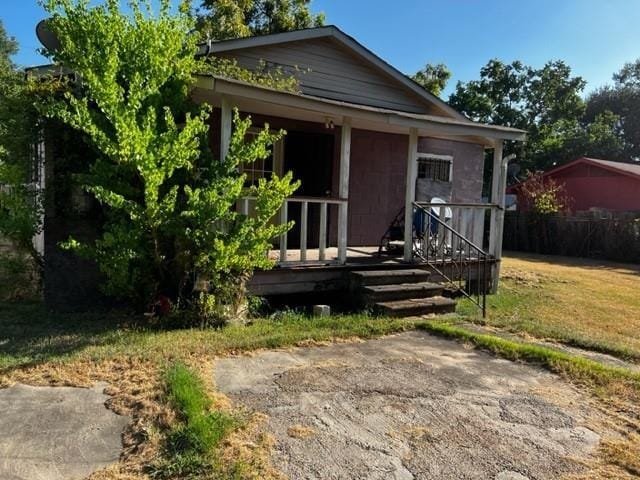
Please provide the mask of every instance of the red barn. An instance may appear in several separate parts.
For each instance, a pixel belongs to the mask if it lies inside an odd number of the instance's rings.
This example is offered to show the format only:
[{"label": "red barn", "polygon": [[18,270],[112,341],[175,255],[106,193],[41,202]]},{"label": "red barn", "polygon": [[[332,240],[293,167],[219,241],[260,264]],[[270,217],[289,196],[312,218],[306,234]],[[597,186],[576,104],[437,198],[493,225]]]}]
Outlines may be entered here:
[{"label": "red barn", "polygon": [[[617,211],[640,211],[640,164],[624,163],[583,157],[544,173],[543,178],[548,178],[565,185],[568,196],[571,200],[571,211],[584,211],[593,208],[599,208]],[[518,194],[519,189],[517,184],[508,189],[507,193]]]}]

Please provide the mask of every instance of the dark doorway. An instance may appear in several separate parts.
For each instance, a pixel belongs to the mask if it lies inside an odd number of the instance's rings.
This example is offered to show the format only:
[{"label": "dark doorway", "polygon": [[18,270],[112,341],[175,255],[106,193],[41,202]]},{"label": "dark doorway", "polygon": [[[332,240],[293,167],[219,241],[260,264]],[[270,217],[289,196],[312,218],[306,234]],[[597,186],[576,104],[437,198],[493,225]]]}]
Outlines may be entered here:
[{"label": "dark doorway", "polygon": [[[302,183],[293,196],[304,197],[332,197],[333,158],[334,150],[334,136],[330,134],[289,131],[285,138],[284,159],[284,172],[292,171],[295,179]],[[319,239],[319,227],[320,209],[318,204],[309,204],[308,213],[307,247],[312,248],[317,248]],[[296,223],[288,235],[288,247],[293,248],[300,248],[300,228],[301,204],[291,202],[288,208],[288,217]]]}]

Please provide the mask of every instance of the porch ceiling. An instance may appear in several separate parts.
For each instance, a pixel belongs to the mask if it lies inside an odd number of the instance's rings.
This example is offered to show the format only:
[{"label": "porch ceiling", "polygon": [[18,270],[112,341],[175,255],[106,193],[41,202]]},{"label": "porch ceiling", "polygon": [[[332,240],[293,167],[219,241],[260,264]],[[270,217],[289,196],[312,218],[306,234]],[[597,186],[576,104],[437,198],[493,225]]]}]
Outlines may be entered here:
[{"label": "porch ceiling", "polygon": [[193,92],[193,99],[198,102],[206,102],[216,107],[220,107],[223,96],[228,98],[233,105],[246,112],[320,123],[330,120],[336,125],[342,125],[344,117],[350,117],[353,128],[407,135],[411,128],[417,128],[419,136],[461,141],[493,147],[496,140],[524,140],[526,134],[521,130],[481,124],[469,121],[426,115],[420,115],[348,103],[311,96],[280,91],[248,84],[243,82],[209,76],[200,76]]}]

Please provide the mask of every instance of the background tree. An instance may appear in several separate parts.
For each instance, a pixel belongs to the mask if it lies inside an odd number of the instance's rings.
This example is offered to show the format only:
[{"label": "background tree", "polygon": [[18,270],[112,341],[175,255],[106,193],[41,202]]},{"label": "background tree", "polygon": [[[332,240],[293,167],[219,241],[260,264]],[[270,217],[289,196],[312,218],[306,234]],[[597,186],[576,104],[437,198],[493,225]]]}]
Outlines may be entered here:
[{"label": "background tree", "polygon": [[621,70],[613,75],[614,84],[610,86],[604,86],[596,90],[587,97],[586,120],[591,121],[601,115],[614,114],[619,120],[618,126],[625,148],[617,160],[629,161],[640,158],[640,58],[634,62],[625,64]]},{"label": "background tree", "polygon": [[440,96],[452,75],[451,71],[447,67],[446,65],[442,64],[433,65],[428,63],[419,71],[414,74],[411,78],[430,92],[436,96]]},{"label": "background tree", "polygon": [[516,153],[520,164],[533,171],[546,169],[554,165],[566,162],[580,156],[597,156],[618,159],[623,148],[617,117],[609,112],[587,118],[585,114],[586,105],[581,95],[586,83],[581,77],[573,76],[570,67],[561,61],[550,61],[538,70],[517,61],[507,64],[497,60],[492,60],[480,70],[480,79],[465,83],[459,82],[449,100],[450,104],[473,120],[527,130],[527,143],[506,143],[506,153]]},{"label": "background tree", "polygon": [[9,37],[7,33],[1,20],[0,21],[0,64],[4,70],[14,70],[15,66],[11,58],[15,54],[18,52],[18,43],[13,37]]},{"label": "background tree", "polygon": [[[268,157],[270,145],[284,133],[271,134],[267,127],[249,144],[244,137],[252,122],[235,115],[235,128],[227,158],[215,160],[207,148],[209,107],[189,103],[189,91],[200,65],[196,57],[196,40],[187,2],[182,4],[179,13],[172,15],[170,0],[161,0],[158,15],[154,16],[145,0],[130,1],[131,15],[121,13],[119,0],[108,0],[101,6],[90,8],[85,0],[46,0],[46,8],[52,17],[50,25],[60,40],[63,49],[48,54],[78,74],[84,80],[62,100],[53,100],[44,108],[48,115],[58,119],[85,135],[98,154],[88,173],[81,178],[84,188],[96,198],[104,208],[106,220],[101,235],[94,242],[82,243],[71,238],[64,246],[95,260],[106,278],[105,291],[112,296],[133,300],[140,308],[146,308],[155,300],[168,298],[180,306],[191,306],[202,323],[232,317],[241,293],[242,281],[257,267],[266,268],[272,265],[266,254],[273,238],[287,231],[290,225],[273,225],[271,220],[283,202],[295,189],[290,175],[261,180],[256,186],[246,187],[240,165]],[[239,214],[233,206],[244,196],[256,197],[255,216]]]},{"label": "background tree", "polygon": [[278,33],[324,25],[325,16],[321,13],[313,14],[310,9],[311,0],[203,0],[198,15],[198,27],[203,36],[216,40],[221,40]]}]

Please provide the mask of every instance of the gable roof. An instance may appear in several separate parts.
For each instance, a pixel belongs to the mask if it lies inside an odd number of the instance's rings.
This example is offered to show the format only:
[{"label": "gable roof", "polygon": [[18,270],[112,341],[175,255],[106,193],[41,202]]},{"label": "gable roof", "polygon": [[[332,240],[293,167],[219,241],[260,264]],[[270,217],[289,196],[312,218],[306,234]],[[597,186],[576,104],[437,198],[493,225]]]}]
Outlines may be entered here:
[{"label": "gable roof", "polygon": [[586,157],[581,157],[566,164],[545,172],[544,176],[554,175],[558,173],[575,167],[582,164],[595,166],[610,171],[633,177],[640,180],[640,163],[635,164],[611,161]]},{"label": "gable roof", "polygon": [[419,97],[427,104],[432,105],[445,113],[448,117],[469,121],[466,117],[454,109],[441,99],[428,91],[350,36],[341,31],[338,27],[331,25],[329,26],[319,27],[267,35],[220,41],[211,41],[200,45],[199,55],[205,55],[215,53],[231,52],[237,50],[258,47],[323,38],[329,38],[337,42],[375,69],[391,78],[404,89]]}]

